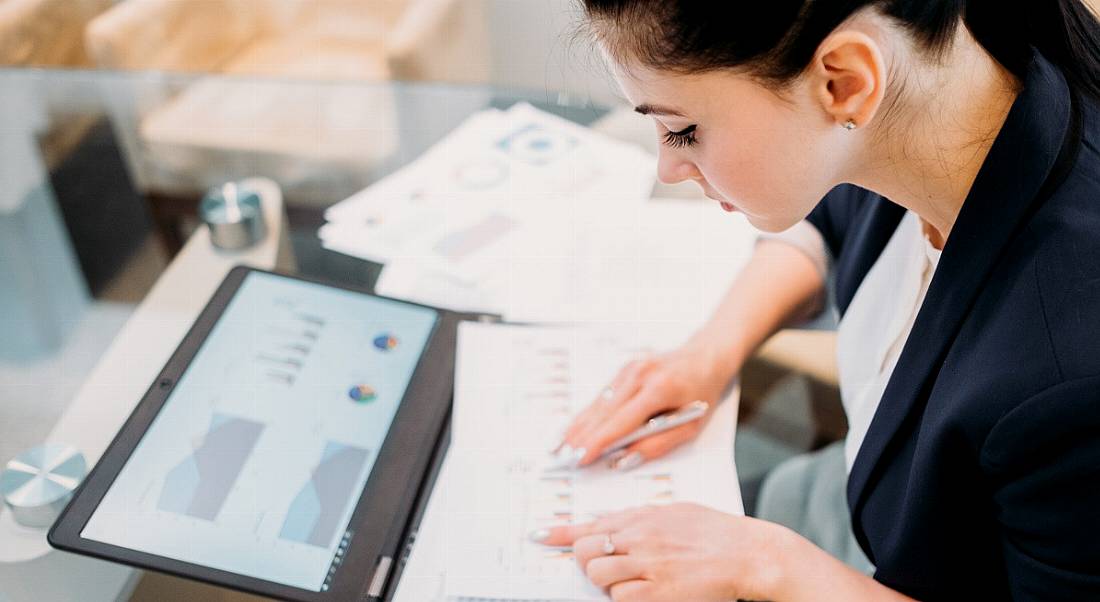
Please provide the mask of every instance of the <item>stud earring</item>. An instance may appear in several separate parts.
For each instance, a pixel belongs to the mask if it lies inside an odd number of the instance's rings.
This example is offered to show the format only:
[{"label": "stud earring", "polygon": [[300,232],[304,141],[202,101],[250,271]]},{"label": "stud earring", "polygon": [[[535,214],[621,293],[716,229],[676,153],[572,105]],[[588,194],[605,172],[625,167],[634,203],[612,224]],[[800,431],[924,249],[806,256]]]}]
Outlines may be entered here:
[{"label": "stud earring", "polygon": [[844,123],[842,127],[846,128],[845,129],[850,131],[856,129],[857,126],[853,119],[849,119]]}]

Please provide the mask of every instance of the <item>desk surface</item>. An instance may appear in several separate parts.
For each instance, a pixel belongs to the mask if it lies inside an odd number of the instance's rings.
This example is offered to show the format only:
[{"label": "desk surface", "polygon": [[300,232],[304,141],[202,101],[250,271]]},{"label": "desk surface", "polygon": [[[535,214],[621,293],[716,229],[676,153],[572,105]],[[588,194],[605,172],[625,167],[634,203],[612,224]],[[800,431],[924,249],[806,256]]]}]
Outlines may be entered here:
[{"label": "desk surface", "polygon": [[[192,229],[196,206],[206,186],[260,174],[277,182],[287,201],[289,233],[301,274],[372,287],[383,266],[324,250],[316,234],[325,209],[414,159],[470,115],[487,107],[507,107],[521,100],[587,124],[607,111],[543,91],[425,83],[365,83],[286,80],[162,73],[0,68],[0,182],[0,316],[0,422],[0,461],[39,441],[49,430],[124,320],[168,266],[162,246],[177,251]],[[242,92],[255,91],[251,101],[224,107],[208,122],[188,121],[192,139],[168,142],[147,127],[152,118],[162,119],[174,103],[199,84],[204,91],[221,85],[240,97]],[[386,154],[365,159],[355,150],[303,158],[283,143],[303,136],[303,127],[323,109],[331,112],[326,128],[368,142],[384,132]],[[270,119],[271,94],[295,101],[283,122]],[[223,140],[231,128],[242,143],[227,147]],[[262,147],[264,141],[281,134],[281,146]]]},{"label": "desk surface", "polygon": [[[298,273],[372,287],[383,266],[322,249],[317,233],[326,208],[413,159],[468,116],[487,107],[507,107],[521,100],[586,125],[609,116],[608,110],[544,91],[511,90],[485,86],[327,82],[282,82],[234,77],[201,77],[204,94],[219,86],[257,91],[248,101],[222,110],[218,120],[203,124],[200,111],[190,113],[186,136],[167,137],[165,120],[173,116],[172,105],[201,82],[196,76],[155,73],[121,73],[0,69],[0,145],[6,157],[0,169],[5,181],[17,183],[0,192],[0,232],[24,233],[1,242],[6,262],[0,262],[0,281],[19,282],[15,294],[0,295],[5,313],[25,311],[31,328],[47,333],[37,356],[17,361],[44,361],[64,355],[68,331],[57,326],[80,322],[82,315],[50,315],[48,300],[68,294],[92,306],[105,300],[88,294],[112,290],[108,283],[133,276],[135,246],[132,228],[169,237],[173,228],[186,227],[204,188],[227,180],[261,175],[273,179],[285,193],[289,240]],[[87,387],[116,386],[122,396],[109,412],[79,405],[62,416],[35,413],[33,390],[53,383],[18,383],[25,394],[2,400],[1,412],[39,417],[43,432],[72,429],[83,423],[102,425],[83,434],[95,458],[113,434],[109,425],[123,420],[151,377],[134,373],[134,366],[161,365],[132,351],[104,355]],[[155,262],[143,277],[149,283],[161,277],[161,288],[186,291],[188,307],[208,293],[203,286],[178,288],[188,278],[215,284],[221,278],[203,270],[205,263],[186,260],[186,251],[174,268]],[[172,312],[182,298],[140,286],[136,301],[146,293],[143,323],[132,320],[121,332],[163,327],[174,332],[188,324],[189,316]],[[340,144],[329,146],[312,141],[300,155],[287,139],[302,135],[302,122],[316,108],[309,99],[322,99],[337,118],[324,126],[339,135]],[[603,120],[613,135],[638,141],[652,138],[648,121],[619,114]],[[299,101],[284,124],[272,119],[264,94],[288,94]],[[63,291],[32,285],[57,273],[84,275],[84,280]],[[28,588],[0,586],[0,599],[20,600]],[[73,559],[62,559],[56,567],[41,567],[48,578],[56,578]],[[232,110],[241,126],[235,132],[226,130],[225,113]],[[46,242],[35,234],[45,228],[68,234]],[[385,142],[369,154],[362,149],[375,137]],[[24,552],[9,554],[9,562],[38,555]],[[0,362],[6,362],[12,343],[6,342]],[[276,258],[263,256],[261,264]]]}]

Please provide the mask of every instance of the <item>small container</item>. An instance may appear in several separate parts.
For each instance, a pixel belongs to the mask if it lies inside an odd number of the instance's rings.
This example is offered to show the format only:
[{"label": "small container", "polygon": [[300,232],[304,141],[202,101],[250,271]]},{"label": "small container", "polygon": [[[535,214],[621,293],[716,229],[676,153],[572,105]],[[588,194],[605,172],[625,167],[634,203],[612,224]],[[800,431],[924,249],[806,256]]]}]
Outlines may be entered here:
[{"label": "small container", "polygon": [[212,244],[220,249],[233,251],[247,248],[262,240],[266,234],[266,225],[264,221],[261,196],[256,192],[235,182],[230,182],[210,189],[204,197],[199,208],[199,216],[209,229]]},{"label": "small container", "polygon": [[0,477],[0,496],[18,524],[34,528],[47,528],[52,525],[71,498],[77,487],[85,476],[87,468],[84,456],[72,446],[45,444],[27,450],[8,462]]}]

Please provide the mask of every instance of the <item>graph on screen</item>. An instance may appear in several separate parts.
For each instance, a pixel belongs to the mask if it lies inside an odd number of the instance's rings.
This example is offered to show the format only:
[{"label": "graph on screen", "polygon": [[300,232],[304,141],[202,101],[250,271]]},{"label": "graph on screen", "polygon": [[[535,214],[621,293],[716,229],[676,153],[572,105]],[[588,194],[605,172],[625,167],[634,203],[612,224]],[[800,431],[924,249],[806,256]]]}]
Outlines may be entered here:
[{"label": "graph on screen", "polygon": [[301,302],[292,297],[275,298],[267,312],[269,318],[258,323],[259,341],[254,358],[263,380],[291,388],[296,383],[303,368],[324,333],[326,319],[303,308]]},{"label": "graph on screen", "polygon": [[194,451],[168,472],[157,503],[157,509],[211,521],[215,520],[230,493],[264,428],[262,424],[247,419],[214,413],[207,431]]},{"label": "graph on screen", "polygon": [[344,524],[343,515],[353,498],[352,494],[360,473],[370,454],[369,450],[329,441],[326,445],[319,462],[312,472],[310,479],[294,498],[280,532],[280,538],[323,547],[329,546],[338,529]]},{"label": "graph on screen", "polygon": [[318,592],[326,588],[358,502],[438,316],[433,310],[264,273],[250,273],[218,319],[82,531],[83,537],[164,557]]}]

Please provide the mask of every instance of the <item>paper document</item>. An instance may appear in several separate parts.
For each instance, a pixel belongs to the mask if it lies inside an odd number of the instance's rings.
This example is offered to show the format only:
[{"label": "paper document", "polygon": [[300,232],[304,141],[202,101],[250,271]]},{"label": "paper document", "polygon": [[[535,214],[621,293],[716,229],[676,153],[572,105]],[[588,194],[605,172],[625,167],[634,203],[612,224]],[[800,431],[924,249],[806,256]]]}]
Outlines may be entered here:
[{"label": "paper document", "polygon": [[731,513],[744,513],[733,459],[736,395],[720,404],[697,439],[666,456],[628,472],[617,472],[601,464],[576,471],[546,471],[550,450],[574,415],[589,403],[622,365],[631,358],[679,344],[659,327],[626,330],[537,327],[467,323],[460,327],[452,440],[447,461],[435,488],[443,497],[440,505],[433,499],[421,528],[422,536],[445,549],[445,595],[451,599],[601,601],[609,599],[589,582],[574,562],[571,551],[544,547],[527,539],[531,529],[590,520],[598,514],[646,504],[692,501]]},{"label": "paper document", "polygon": [[642,202],[649,197],[656,175],[656,160],[640,148],[602,136],[576,124],[521,102],[504,111],[492,109],[475,114],[424,154],[396,172],[326,211],[327,224],[318,232],[326,248],[381,263],[404,259],[474,278],[496,266],[490,261],[496,251],[548,206],[559,213],[570,210],[574,204],[626,204]]},{"label": "paper document", "polygon": [[627,207],[589,207],[575,215],[548,215],[517,232],[516,239],[497,256],[494,269],[476,279],[413,261],[394,260],[386,265],[376,286],[377,293],[457,310],[495,313],[515,322],[602,323],[617,321],[681,321],[689,331],[713,312],[737,273],[752,254],[758,233],[742,215],[722,212],[714,203],[691,199],[657,199]]}]

